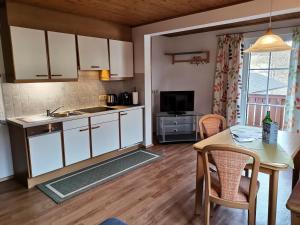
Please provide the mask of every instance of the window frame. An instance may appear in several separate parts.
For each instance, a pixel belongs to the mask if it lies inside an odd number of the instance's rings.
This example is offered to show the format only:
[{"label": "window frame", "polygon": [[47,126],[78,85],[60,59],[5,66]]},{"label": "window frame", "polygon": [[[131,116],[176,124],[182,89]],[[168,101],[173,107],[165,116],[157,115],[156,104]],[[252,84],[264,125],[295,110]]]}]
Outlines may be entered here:
[{"label": "window frame", "polygon": [[[266,90],[267,90],[266,96],[267,98],[266,106],[267,105],[269,104],[268,100],[269,92],[269,80],[270,72],[274,70],[280,70],[281,68],[271,68],[271,52],[269,52],[269,61],[268,68],[252,69],[250,69],[251,58],[251,54],[249,53],[244,53],[243,58],[242,79],[241,101],[240,112],[241,112],[240,116],[240,120],[242,125],[246,125],[247,119],[247,109],[248,97],[249,83],[250,71],[260,70],[267,71],[268,75],[267,86]],[[247,38],[244,38],[244,49],[248,49],[252,44],[254,44],[257,39],[257,37],[251,37]],[[287,33],[289,34],[280,34],[280,35],[284,41],[291,41],[292,39],[292,33]],[[289,68],[282,68],[283,71]]]}]

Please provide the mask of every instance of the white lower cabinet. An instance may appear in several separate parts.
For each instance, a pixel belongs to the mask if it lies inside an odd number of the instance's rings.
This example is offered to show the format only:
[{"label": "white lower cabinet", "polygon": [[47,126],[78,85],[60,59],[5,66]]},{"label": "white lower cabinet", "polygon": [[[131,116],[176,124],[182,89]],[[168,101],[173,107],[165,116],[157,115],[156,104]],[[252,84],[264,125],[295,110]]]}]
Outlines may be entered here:
[{"label": "white lower cabinet", "polygon": [[93,157],[96,156],[115,150],[119,149],[120,147],[119,134],[119,122],[117,119],[116,121],[112,121],[94,125],[92,125],[92,153]]},{"label": "white lower cabinet", "polygon": [[129,147],[130,146],[134,145],[143,141],[143,109],[136,109],[132,110],[124,111],[120,112],[120,126],[121,134],[121,148]]},{"label": "white lower cabinet", "polygon": [[65,163],[66,165],[70,165],[90,158],[90,146],[89,127],[87,126],[83,127],[82,127],[66,130],[64,130],[64,143],[65,159]]},{"label": "white lower cabinet", "polygon": [[28,137],[28,142],[30,155],[31,169],[32,177],[34,177],[63,167],[62,151],[61,132],[55,132],[51,133]]}]

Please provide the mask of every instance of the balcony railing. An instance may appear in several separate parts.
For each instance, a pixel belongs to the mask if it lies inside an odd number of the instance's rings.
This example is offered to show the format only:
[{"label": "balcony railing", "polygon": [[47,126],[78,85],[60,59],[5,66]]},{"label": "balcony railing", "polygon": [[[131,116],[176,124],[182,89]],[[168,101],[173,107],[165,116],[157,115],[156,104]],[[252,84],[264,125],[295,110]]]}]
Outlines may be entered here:
[{"label": "balcony railing", "polygon": [[264,95],[255,94],[251,94],[248,96],[246,124],[252,126],[258,126],[258,127],[262,126],[262,121],[264,118],[268,109],[270,110],[271,117],[273,121],[278,123],[279,127],[279,129],[283,129],[284,122],[285,108],[285,102],[286,96],[282,95],[269,95],[269,102],[270,103],[266,104],[266,96]]}]

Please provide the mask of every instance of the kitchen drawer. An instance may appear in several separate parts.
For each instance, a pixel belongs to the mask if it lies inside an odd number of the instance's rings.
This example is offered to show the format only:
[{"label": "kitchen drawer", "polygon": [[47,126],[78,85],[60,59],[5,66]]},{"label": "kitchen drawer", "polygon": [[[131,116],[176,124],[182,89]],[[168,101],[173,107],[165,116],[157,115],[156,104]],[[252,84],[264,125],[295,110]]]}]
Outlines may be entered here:
[{"label": "kitchen drawer", "polygon": [[173,134],[179,133],[177,134],[184,133],[189,133],[193,131],[194,129],[194,124],[182,124],[184,125],[180,125],[166,126],[164,129],[166,134],[168,134],[175,133]]},{"label": "kitchen drawer", "polygon": [[107,114],[91,117],[91,122],[92,126],[93,124],[97,124],[107,122],[118,120],[119,120],[119,114],[117,113],[110,113],[112,114]]},{"label": "kitchen drawer", "polygon": [[81,118],[83,119],[79,119],[63,122],[63,130],[75,129],[76,128],[87,126],[89,125],[88,118]]},{"label": "kitchen drawer", "polygon": [[119,120],[114,120],[116,121],[112,121],[103,123],[97,125],[93,125],[91,129],[92,129],[91,136],[92,134],[92,153],[93,157],[104,154],[105,153],[116,150],[120,148],[119,127]]},{"label": "kitchen drawer", "polygon": [[64,131],[64,141],[65,161],[65,165],[70,165],[90,158],[91,157],[90,152],[90,142],[89,127],[87,126],[85,127],[77,128]]},{"label": "kitchen drawer", "polygon": [[160,118],[160,123],[166,125],[189,124],[194,124],[195,122],[195,118],[190,116],[185,116],[187,117],[182,116],[184,117],[164,117]]}]

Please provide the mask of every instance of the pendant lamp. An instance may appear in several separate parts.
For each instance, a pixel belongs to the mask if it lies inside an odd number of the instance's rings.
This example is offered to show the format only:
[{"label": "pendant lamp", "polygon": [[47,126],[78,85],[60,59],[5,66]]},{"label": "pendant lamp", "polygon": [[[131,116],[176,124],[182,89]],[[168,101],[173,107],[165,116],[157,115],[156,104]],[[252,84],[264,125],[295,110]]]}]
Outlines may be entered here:
[{"label": "pendant lamp", "polygon": [[272,13],[272,0],[270,0],[271,4],[270,9],[270,14],[269,27],[266,33],[261,37],[249,48],[244,51],[245,52],[267,52],[282,51],[291,50],[291,47],[285,43],[281,37],[273,33],[272,30],[271,26],[272,20],[271,21]]}]

